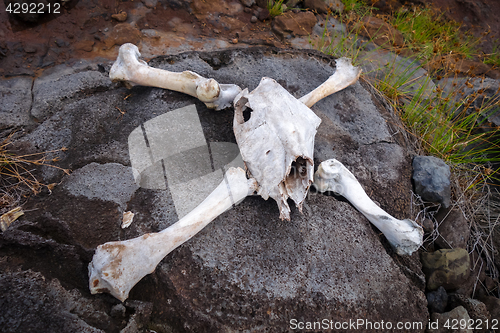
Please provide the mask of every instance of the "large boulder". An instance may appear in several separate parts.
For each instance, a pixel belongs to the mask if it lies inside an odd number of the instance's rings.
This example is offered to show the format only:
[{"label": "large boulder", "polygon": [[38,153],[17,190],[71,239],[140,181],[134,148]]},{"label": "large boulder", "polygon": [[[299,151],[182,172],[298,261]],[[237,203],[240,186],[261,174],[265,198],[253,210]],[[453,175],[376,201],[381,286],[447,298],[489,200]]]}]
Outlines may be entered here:
[{"label": "large boulder", "polygon": [[[66,146],[69,150],[57,153],[60,167],[74,171],[66,176],[61,170],[45,167],[38,170],[46,184],[60,184],[29,200],[24,215],[0,236],[0,283],[19,284],[15,292],[4,286],[0,308],[2,314],[21,299],[34,297],[29,286],[46,279],[37,295],[45,293],[56,287],[68,292],[50,293],[51,311],[44,311],[44,317],[55,322],[52,326],[33,326],[39,333],[67,324],[68,329],[92,331],[140,328],[142,324],[157,332],[288,331],[292,325],[327,319],[329,324],[362,318],[372,322],[428,322],[428,313],[423,278],[418,256],[397,257],[382,234],[346,201],[334,196],[311,193],[304,204],[303,215],[292,205],[291,221],[280,221],[276,203],[252,196],[217,218],[201,232],[167,256],[152,274],[148,275],[133,288],[129,298],[121,307],[111,295],[89,295],[87,266],[96,247],[104,242],[127,239],[158,231],[176,222],[187,205],[195,206],[202,198],[197,194],[218,183],[207,179],[229,161],[237,161],[233,151],[221,162],[214,152],[217,143],[234,146],[233,110],[211,111],[196,99],[183,94],[150,87],[135,87],[131,90],[104,83],[95,85],[83,95],[69,90],[69,96],[54,109],[52,103],[38,102],[38,113],[47,117],[39,126],[16,142],[18,147],[27,151],[45,151]],[[317,103],[312,109],[322,120],[316,137],[315,163],[335,157],[354,173],[369,194],[384,209],[398,218],[409,218],[411,161],[388,126],[389,114],[365,85],[357,84]],[[333,59],[315,52],[283,51],[272,49],[249,49],[207,53],[191,53],[154,58],[149,65],[175,71],[190,69],[206,77],[254,89],[263,76],[272,77],[296,97],[301,97],[325,81],[334,72]],[[171,129],[180,133],[176,145],[161,139],[170,137],[161,122],[184,106],[187,118],[178,122],[190,130]],[[205,159],[207,151],[213,155],[204,173],[189,165],[175,177],[166,176],[173,162]],[[18,314],[9,310],[9,324],[19,326],[26,316],[35,316],[40,306],[27,308]],[[85,311],[70,311],[74,302],[83,304],[88,311],[100,311],[103,322],[99,323]],[[131,226],[125,230],[120,227],[123,214],[131,210],[135,215]],[[46,80],[46,90],[61,85],[59,80]],[[174,153],[165,147],[176,149],[188,143],[194,148]],[[185,198],[178,187],[190,187],[192,196]],[[58,307],[54,301],[59,297],[67,301]]]}]

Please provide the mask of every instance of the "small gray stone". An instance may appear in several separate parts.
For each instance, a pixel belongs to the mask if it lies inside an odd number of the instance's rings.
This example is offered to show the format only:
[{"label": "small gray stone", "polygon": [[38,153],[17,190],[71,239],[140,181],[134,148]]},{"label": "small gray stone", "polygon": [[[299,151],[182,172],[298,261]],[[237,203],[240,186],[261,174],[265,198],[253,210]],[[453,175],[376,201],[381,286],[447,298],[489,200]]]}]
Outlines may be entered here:
[{"label": "small gray stone", "polygon": [[443,313],[445,310],[448,303],[448,296],[446,291],[441,285],[436,291],[432,291],[427,293],[426,296],[428,303],[428,307],[430,312],[433,313]]},{"label": "small gray stone", "polygon": [[120,303],[120,304],[115,305],[111,308],[111,312],[110,313],[113,318],[125,318],[126,313],[126,309],[124,305]]},{"label": "small gray stone", "polygon": [[249,7],[253,6],[255,4],[255,0],[241,0],[241,2],[244,6]]},{"label": "small gray stone", "polygon": [[[444,78],[436,82],[439,87],[443,90],[444,94],[456,102],[468,96],[475,95],[467,111],[467,114],[474,112],[478,109],[484,109],[484,105],[491,105],[491,107],[488,111],[484,113],[488,120],[496,126],[500,126],[500,107],[494,100],[498,101],[498,89],[500,89],[500,80],[479,77],[475,78],[470,78],[462,77],[458,78],[454,77]],[[464,95],[456,92],[463,91]],[[462,107],[457,111],[462,112]]]},{"label": "small gray stone", "polygon": [[37,47],[36,47],[32,45],[27,45],[25,46],[24,47],[24,51],[27,53],[35,53],[37,51]]},{"label": "small gray stone", "polygon": [[157,30],[153,29],[145,29],[141,30],[141,32],[144,36],[149,38],[160,39],[161,37],[160,33]]},{"label": "small gray stone", "polygon": [[[431,321],[429,324],[429,329],[425,332],[432,333],[445,333],[450,332],[449,327],[444,327],[445,323],[447,323],[451,325],[452,321],[460,322],[461,320],[467,323],[471,320],[467,311],[462,305],[453,309],[452,311],[441,314],[437,313],[431,313]],[[460,325],[458,325],[458,329],[452,332],[459,333],[473,333],[473,330],[465,328],[460,328]]]},{"label": "small gray stone", "polygon": [[[382,80],[386,77],[407,77],[406,83],[400,86],[398,90],[413,94],[419,93],[426,98],[432,99],[435,94],[436,86],[433,81],[429,80],[427,71],[423,69],[419,62],[413,59],[402,57],[392,52],[382,49],[373,42],[364,42],[363,51],[358,58],[362,64],[363,72],[370,77],[378,80]],[[406,104],[409,99],[406,99],[402,101]],[[359,43],[363,39],[358,39]]]},{"label": "small gray stone", "polygon": [[434,224],[432,220],[428,218],[424,218],[424,220],[422,222],[422,227],[423,227],[425,232],[429,234],[433,232],[435,228],[434,229]]},{"label": "small gray stone", "polygon": [[59,47],[64,47],[66,45],[65,41],[59,38],[56,38],[55,40],[55,44]]},{"label": "small gray stone", "polygon": [[258,20],[256,16],[252,16],[251,18],[251,22],[254,23],[256,23]]},{"label": "small gray stone", "polygon": [[450,207],[451,197],[451,191],[450,178],[451,174],[449,166],[441,159],[431,156],[416,156],[413,160],[413,179],[415,187],[415,191],[423,200],[433,202],[439,202],[446,208]]},{"label": "small gray stone", "polygon": [[257,16],[258,20],[263,21],[269,18],[270,17],[270,13],[268,9],[266,8],[263,9],[259,11]]}]

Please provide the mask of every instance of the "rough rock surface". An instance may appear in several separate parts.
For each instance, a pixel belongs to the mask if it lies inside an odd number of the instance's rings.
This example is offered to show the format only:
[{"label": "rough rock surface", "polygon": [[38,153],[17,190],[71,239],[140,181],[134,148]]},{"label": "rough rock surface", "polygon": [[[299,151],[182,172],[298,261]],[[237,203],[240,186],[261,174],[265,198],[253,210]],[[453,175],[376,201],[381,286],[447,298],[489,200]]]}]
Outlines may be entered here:
[{"label": "rough rock surface", "polygon": [[426,295],[428,303],[429,311],[431,313],[441,313],[445,312],[448,302],[448,296],[446,291],[441,285],[436,291],[432,291],[427,293]]},{"label": "rough rock surface", "polygon": [[486,321],[491,322],[491,316],[488,311],[486,305],[482,302],[476,299],[473,299],[463,295],[459,294],[452,294],[449,298],[449,302],[451,307],[463,306],[467,311],[470,317],[475,320],[479,320],[485,323]]},{"label": "rough rock surface", "polygon": [[457,324],[457,329],[450,330],[450,326],[445,327],[446,323],[450,324],[454,321],[460,322],[464,320],[468,323],[471,319],[466,310],[463,306],[459,306],[448,312],[442,314],[436,313],[431,314],[431,322],[434,325],[426,331],[429,333],[444,333],[448,332],[463,333],[473,333],[474,331],[466,327],[464,328]]},{"label": "rough rock surface", "polygon": [[[312,321],[322,318],[337,320],[364,318],[374,321],[427,321],[428,313],[418,255],[402,258],[396,256],[383,236],[348,203],[336,197],[312,193],[306,201],[302,215],[292,206],[291,222],[280,221],[276,204],[251,196],[218,218],[192,239],[168,255],[151,275],[146,276],[132,291],[123,308],[116,306],[119,302],[110,295],[90,295],[88,288],[87,266],[97,245],[114,240],[122,240],[161,230],[179,220],[170,189],[137,188],[133,183],[133,171],[130,164],[129,135],[138,128],[150,133],[146,122],[185,106],[195,104],[206,143],[235,141],[232,129],[233,109],[213,112],[194,98],[179,93],[148,87],[135,87],[130,90],[104,82],[82,95],[77,91],[69,91],[67,99],[56,109],[41,100],[39,113],[47,116],[36,128],[18,140],[18,146],[26,151],[43,151],[66,146],[69,150],[58,153],[60,167],[74,170],[69,176],[58,170],[41,167],[40,172],[45,182],[59,184],[49,192],[31,198],[26,205],[26,213],[0,236],[0,289],[9,290],[0,303],[0,314],[26,299],[37,299],[39,295],[50,295],[49,309],[41,313],[50,324],[33,326],[37,332],[50,332],[52,328],[66,326],[82,332],[117,332],[122,329],[132,332],[144,325],[157,332],[288,331],[291,319]],[[390,116],[381,103],[360,82],[347,89],[317,103],[312,109],[322,120],[316,137],[315,163],[334,157],[344,163],[356,176],[369,194],[388,212],[398,218],[408,218],[410,195],[410,160],[383,118]],[[204,76],[254,89],[262,76],[272,77],[295,96],[300,97],[325,81],[334,70],[332,58],[312,52],[286,52],[273,49],[249,49],[207,53],[192,53],[154,58],[150,65],[176,71],[190,69]],[[20,326],[27,316],[36,323],[41,306],[26,307],[18,314],[9,310],[9,324]],[[122,210],[135,212],[134,223],[127,229],[120,229]],[[47,80],[47,88],[59,86],[60,82]],[[71,304],[80,304],[86,310],[72,310]],[[39,286],[43,289],[38,293],[29,286]],[[55,284],[62,291],[50,292]],[[12,290],[11,285],[19,286],[19,292]],[[136,309],[139,300],[143,310]]]},{"label": "rough rock surface", "polygon": [[438,212],[435,217],[438,223],[439,236],[434,242],[441,248],[463,248],[463,249],[467,248],[467,244],[470,234],[470,227],[461,210],[454,208],[441,208]]},{"label": "rough rock surface", "polygon": [[445,208],[449,207],[451,198],[450,176],[451,174],[449,166],[441,159],[431,156],[416,156],[413,160],[413,179],[416,193],[421,196],[424,201],[437,202],[442,203]]},{"label": "rough rock surface", "polygon": [[427,289],[431,290],[435,290],[442,286],[447,290],[451,290],[459,288],[467,279],[469,276],[470,261],[468,252],[464,249],[445,249],[429,253],[422,253],[421,258],[424,272],[427,279]]},{"label": "rough rock surface", "polygon": [[[112,84],[107,76],[101,72],[94,64],[93,66],[83,63],[70,68],[63,65],[54,67],[44,72],[43,75],[35,80],[32,91],[33,95],[33,104],[31,108],[31,115],[40,121],[45,120],[47,116],[51,115],[62,109],[62,106],[70,102],[75,102],[78,98],[83,98],[90,92],[103,91],[108,89]],[[73,98],[71,100],[67,99],[69,95]]]},{"label": "rough rock surface", "polygon": [[304,0],[304,7],[309,9],[318,13],[327,13],[328,11],[328,7],[327,3],[323,0]]},{"label": "rough rock surface", "polygon": [[486,296],[479,299],[485,304],[485,305],[491,316],[491,319],[495,319],[499,321],[500,321],[500,299],[496,297],[492,296]]},{"label": "rough rock surface", "polygon": [[276,17],[273,23],[273,31],[281,37],[285,39],[294,36],[307,36],[311,34],[313,28],[317,22],[317,18],[315,16],[312,12],[301,12],[297,13],[289,12],[288,12]]},{"label": "rough rock surface", "polygon": [[31,123],[30,116],[30,111],[32,103],[32,98],[31,89],[33,82],[33,78],[21,77],[17,77],[4,80],[0,80],[0,100],[2,101],[0,104],[0,129],[12,126],[19,126],[28,125]]}]

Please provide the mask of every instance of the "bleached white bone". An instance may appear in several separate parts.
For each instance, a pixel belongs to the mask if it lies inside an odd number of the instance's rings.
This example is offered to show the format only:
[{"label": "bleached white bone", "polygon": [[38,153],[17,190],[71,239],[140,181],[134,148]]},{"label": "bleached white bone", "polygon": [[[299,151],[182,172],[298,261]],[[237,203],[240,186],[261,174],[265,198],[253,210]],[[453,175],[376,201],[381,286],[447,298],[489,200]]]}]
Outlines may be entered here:
[{"label": "bleached white bone", "polygon": [[243,159],[251,174],[259,183],[259,193],[266,201],[270,196],[277,202],[280,212],[280,219],[290,219],[290,209],[286,200],[293,199],[300,211],[309,188],[313,181],[314,165],[313,158],[315,133],[322,120],[313,111],[298,100],[274,80],[264,77],[257,88],[250,92],[246,89],[235,98],[235,114],[233,122],[233,130]]},{"label": "bleached white bone", "polygon": [[123,241],[108,242],[98,247],[89,266],[89,285],[91,294],[107,292],[122,301],[126,300],[132,287],[145,276],[153,272],[160,261],[169,253],[192,237],[218,216],[242,200],[247,196],[257,190],[257,182],[252,179],[247,179],[245,171],[240,168],[229,168],[225,174],[224,181],[198,206],[194,210],[177,222],[159,233],[149,233],[139,237]]},{"label": "bleached white bone", "polygon": [[358,80],[361,73],[361,69],[352,65],[350,59],[346,58],[340,58],[336,60],[336,72],[330,76],[329,79],[308,94],[299,99],[308,107],[310,107],[320,100],[353,84]]},{"label": "bleached white bone", "polygon": [[317,171],[314,176],[314,184],[320,192],[331,191],[343,196],[367,218],[372,223],[382,232],[399,255],[410,255],[422,245],[423,241],[423,229],[416,223],[410,219],[399,220],[391,216],[377,205],[371,200],[355,177],[342,163],[335,159],[331,159],[320,163]]},{"label": "bleached white bone", "polygon": [[214,79],[207,79],[191,71],[186,71],[179,73],[169,71],[155,68],[148,66],[146,62],[139,60],[140,53],[136,45],[126,43],[120,47],[118,57],[111,69],[109,74],[112,81],[124,81],[129,84],[134,84],[146,86],[151,86],[175,91],[185,93],[194,97],[205,103],[207,107],[219,110],[229,107],[237,94],[241,92],[241,88],[233,84],[220,84]]}]

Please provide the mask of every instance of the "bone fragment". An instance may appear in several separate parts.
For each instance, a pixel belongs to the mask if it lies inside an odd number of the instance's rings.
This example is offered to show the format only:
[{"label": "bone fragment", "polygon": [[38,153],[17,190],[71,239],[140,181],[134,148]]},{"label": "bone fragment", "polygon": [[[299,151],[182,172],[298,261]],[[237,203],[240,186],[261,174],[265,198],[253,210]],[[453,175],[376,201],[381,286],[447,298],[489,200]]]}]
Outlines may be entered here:
[{"label": "bone fragment", "polygon": [[309,188],[313,181],[314,165],[313,158],[315,133],[321,121],[315,113],[294,97],[274,80],[269,78],[262,78],[258,87],[250,93],[247,88],[235,98],[235,114],[233,125],[235,136],[243,159],[252,177],[256,179],[260,186],[258,194],[266,200],[270,197],[277,202],[280,212],[280,219],[290,219],[290,209],[287,202],[288,198],[293,199],[300,211]]},{"label": "bone fragment", "polygon": [[329,77],[329,79],[308,94],[299,99],[308,107],[310,107],[320,100],[353,84],[358,80],[361,73],[361,69],[352,65],[350,59],[346,58],[340,58],[336,60],[336,70],[334,74]]},{"label": "bone fragment", "polygon": [[124,229],[129,227],[133,221],[133,219],[135,214],[133,212],[129,211],[128,212],[124,212],[123,215],[122,223],[121,228]]},{"label": "bone fragment", "polygon": [[107,292],[122,301],[126,300],[132,287],[145,276],[153,272],[160,261],[169,253],[192,237],[218,216],[238,202],[242,200],[247,196],[257,190],[257,183],[252,179],[248,180],[244,170],[240,168],[230,168],[225,174],[224,181],[198,206],[194,210],[177,222],[159,233],[149,233],[137,238],[122,241],[108,242],[98,247],[89,266],[89,286],[92,294]]},{"label": "bone fragment", "polygon": [[169,71],[155,68],[148,66],[145,61],[139,60],[140,54],[137,46],[127,43],[120,47],[118,57],[110,71],[110,77],[112,81],[124,81],[129,84],[157,87],[180,92],[185,93],[197,98],[201,101],[205,103],[207,107],[219,110],[230,107],[235,96],[241,92],[241,88],[233,84],[220,84],[214,79],[207,79],[191,71],[186,71],[179,73]]},{"label": "bone fragment", "polygon": [[422,245],[423,241],[423,229],[416,223],[410,219],[399,220],[391,216],[372,201],[367,195],[360,184],[355,177],[342,163],[335,159],[331,159],[321,163],[314,177],[314,183],[320,192],[331,191],[343,196],[348,200],[372,223],[382,232],[399,255],[410,255]]},{"label": "bone fragment", "polygon": [[24,214],[24,213],[21,207],[17,207],[0,216],[0,229],[4,232],[6,231],[11,224],[21,216]]}]

